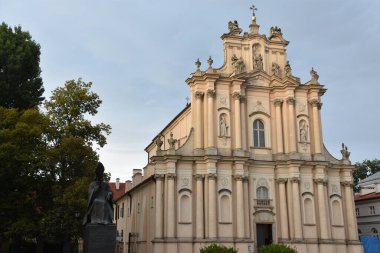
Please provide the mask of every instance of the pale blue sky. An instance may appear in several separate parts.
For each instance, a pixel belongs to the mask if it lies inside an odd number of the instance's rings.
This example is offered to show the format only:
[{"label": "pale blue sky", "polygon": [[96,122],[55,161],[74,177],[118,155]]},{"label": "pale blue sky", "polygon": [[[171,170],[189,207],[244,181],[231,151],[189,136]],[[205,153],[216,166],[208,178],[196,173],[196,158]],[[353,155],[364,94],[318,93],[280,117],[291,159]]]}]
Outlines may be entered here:
[{"label": "pale blue sky", "polygon": [[[67,80],[82,77],[84,81],[93,81],[95,90],[104,102],[94,121],[111,124],[113,129],[106,146],[100,152],[100,157],[113,179],[120,177],[122,181],[129,179],[133,168],[143,168],[148,161],[144,149],[152,139],[186,104],[185,97],[190,94],[185,80],[195,68],[194,61],[199,57],[205,67],[207,58],[211,55],[214,60],[214,68],[222,65],[223,55],[221,35],[227,31],[228,20],[237,20],[244,31],[248,31],[251,13],[249,9],[252,1],[222,0],[199,0],[185,1],[163,0],[159,1],[139,0],[0,0],[0,20],[12,26],[20,24],[41,46],[41,66],[47,98],[52,90]],[[280,26],[285,38],[290,41],[288,55],[294,74],[304,82],[309,80],[309,72],[312,66],[319,72],[321,82],[328,90],[323,98],[322,117],[324,141],[329,151],[340,159],[340,146],[343,141],[349,148],[353,162],[380,157],[379,105],[380,83],[380,53],[378,48],[380,39],[380,1],[370,0],[357,1],[309,0],[272,1],[256,0],[257,17],[261,33],[268,34],[271,26]]]}]

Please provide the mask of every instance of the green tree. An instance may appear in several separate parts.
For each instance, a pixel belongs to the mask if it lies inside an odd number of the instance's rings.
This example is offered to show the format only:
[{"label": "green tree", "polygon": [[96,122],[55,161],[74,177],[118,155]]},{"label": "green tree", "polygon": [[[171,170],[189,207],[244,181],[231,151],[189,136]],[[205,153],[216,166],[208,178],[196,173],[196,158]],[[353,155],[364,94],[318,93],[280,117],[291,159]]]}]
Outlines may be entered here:
[{"label": "green tree", "polygon": [[102,148],[106,143],[106,135],[110,134],[111,127],[105,123],[93,124],[86,117],[96,115],[98,109],[102,102],[97,94],[91,91],[92,83],[90,82],[86,83],[79,79],[77,81],[73,80],[67,81],[64,86],[54,90],[49,100],[45,102],[46,113],[50,123],[50,131],[47,136],[49,144],[49,170],[55,179],[52,189],[52,195],[53,203],[52,207],[46,215],[44,222],[44,238],[50,241],[58,241],[62,238],[66,238],[66,243],[79,237],[81,233],[81,220],[75,217],[76,212],[82,218],[86,210],[87,200],[87,191],[89,183],[94,179],[94,172],[98,160],[98,156],[93,145],[98,145]]},{"label": "green tree", "polygon": [[277,244],[268,244],[270,245],[265,245],[260,248],[258,252],[261,253],[297,253],[297,250],[288,246],[289,245]]},{"label": "green tree", "polygon": [[43,213],[49,206],[51,202],[49,196],[49,192],[45,189],[50,181],[50,176],[46,172],[46,153],[48,148],[44,138],[48,128],[48,119],[36,109],[30,109],[23,111],[1,107],[0,108],[0,209],[0,231],[1,243],[7,242],[12,238],[16,252],[21,238],[25,238],[29,239],[37,237],[40,230],[40,221]]},{"label": "green tree", "polygon": [[357,169],[353,172],[354,184],[354,191],[359,193],[360,189],[357,185],[359,181],[364,179],[380,171],[380,160],[376,159],[372,160],[367,160],[367,159],[360,163],[358,161],[355,165]]},{"label": "green tree", "polygon": [[13,29],[3,22],[0,27],[0,105],[7,108],[14,108],[25,109],[37,106],[45,99],[42,96],[44,91],[42,79],[40,76],[41,70],[39,65],[40,61],[40,45],[33,40],[28,32],[23,31],[19,25]]}]

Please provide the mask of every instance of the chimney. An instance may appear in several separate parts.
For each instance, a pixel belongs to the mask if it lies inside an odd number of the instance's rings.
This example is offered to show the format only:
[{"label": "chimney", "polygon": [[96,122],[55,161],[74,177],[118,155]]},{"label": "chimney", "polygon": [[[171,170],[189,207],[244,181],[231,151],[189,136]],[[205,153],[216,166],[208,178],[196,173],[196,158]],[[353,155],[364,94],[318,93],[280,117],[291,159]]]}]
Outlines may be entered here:
[{"label": "chimney", "polygon": [[116,182],[115,187],[116,187],[116,191],[119,191],[120,189],[120,178],[116,178]]},{"label": "chimney", "polygon": [[135,186],[141,182],[142,180],[142,170],[140,169],[133,169],[133,177],[132,175],[133,186]]},{"label": "chimney", "polygon": [[125,192],[129,191],[132,187],[132,181],[131,180],[127,180],[125,183]]}]

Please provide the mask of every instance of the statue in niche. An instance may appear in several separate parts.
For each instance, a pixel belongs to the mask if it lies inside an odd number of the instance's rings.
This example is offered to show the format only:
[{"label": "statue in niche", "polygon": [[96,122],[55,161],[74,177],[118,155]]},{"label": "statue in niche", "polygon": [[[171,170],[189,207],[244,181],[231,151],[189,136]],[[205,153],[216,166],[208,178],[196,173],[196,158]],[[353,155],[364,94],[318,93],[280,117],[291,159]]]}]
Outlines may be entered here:
[{"label": "statue in niche", "polygon": [[282,36],[281,28],[280,28],[276,26],[272,27],[270,29],[270,35],[269,39],[271,39],[276,36]]},{"label": "statue in niche", "polygon": [[350,152],[348,150],[347,145],[346,147],[344,143],[342,143],[342,148],[341,152],[343,160],[349,160]]},{"label": "statue in niche", "polygon": [[231,59],[233,67],[235,68],[235,74],[239,74],[243,72],[245,68],[245,65],[243,60],[242,57],[238,58],[237,57],[236,55],[233,55]]},{"label": "statue in niche", "polygon": [[228,128],[229,128],[227,124],[226,116],[225,114],[221,114],[220,116],[219,127],[219,136],[222,137],[228,137]]},{"label": "statue in niche", "polygon": [[293,76],[292,75],[291,71],[292,71],[289,61],[287,61],[287,63],[284,68],[286,76],[289,77]]},{"label": "statue in niche", "polygon": [[88,195],[88,200],[87,211],[84,218],[83,224],[85,225],[89,223],[92,224],[102,224],[106,225],[109,224],[113,224],[113,218],[114,214],[112,193],[111,189],[107,182],[103,181],[104,169],[105,171],[103,164],[99,162],[95,170],[96,178],[89,186]]},{"label": "statue in niche", "polygon": [[257,70],[262,71],[263,69],[263,60],[262,55],[258,53],[258,47],[259,46],[255,45],[253,47],[253,70]]},{"label": "statue in niche", "polygon": [[305,121],[301,121],[300,124],[300,142],[308,142],[308,127]]},{"label": "statue in niche", "polygon": [[281,77],[281,71],[280,67],[277,63],[273,62],[272,65],[272,71],[274,76]]},{"label": "statue in niche", "polygon": [[239,28],[239,25],[237,21],[235,20],[233,21],[229,21],[228,24],[229,34],[233,34],[235,33],[239,34],[243,31],[241,30],[243,29]]},{"label": "statue in niche", "polygon": [[175,149],[175,145],[177,142],[177,140],[173,138],[173,134],[172,131],[170,134],[170,138],[168,140],[169,145],[169,149],[173,150]]}]

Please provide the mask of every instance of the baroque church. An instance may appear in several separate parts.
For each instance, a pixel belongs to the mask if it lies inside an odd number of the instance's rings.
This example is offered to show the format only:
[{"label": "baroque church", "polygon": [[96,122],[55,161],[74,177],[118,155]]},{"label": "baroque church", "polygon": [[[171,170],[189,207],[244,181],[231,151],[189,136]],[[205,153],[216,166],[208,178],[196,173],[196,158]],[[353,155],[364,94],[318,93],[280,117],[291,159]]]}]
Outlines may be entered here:
[{"label": "baroque church", "polygon": [[145,150],[148,154],[149,162],[143,170],[134,168],[132,181],[126,181],[125,193],[117,200],[116,216],[119,252],[167,252],[198,253],[199,249],[213,243],[235,247],[241,253],[255,252],[263,245],[271,243],[283,243],[296,248],[299,253],[352,252],[363,252],[358,237],[352,188],[352,172],[354,168],[350,162],[348,149],[343,145],[342,159],[336,159],[328,152],[323,144],[321,115],[321,97],[326,91],[314,69],[310,70],[311,80],[303,84],[293,73],[287,57],[286,48],[289,42],[285,40],[279,27],[271,27],[269,36],[259,33],[259,27],[253,14],[249,31],[243,33],[236,21],[229,21],[228,32],[221,36],[224,43],[224,64],[219,68],[214,68],[211,56],[207,62],[208,66],[202,70],[199,59],[196,63],[196,71],[190,75],[186,81],[191,92],[191,101],[152,141]]}]

